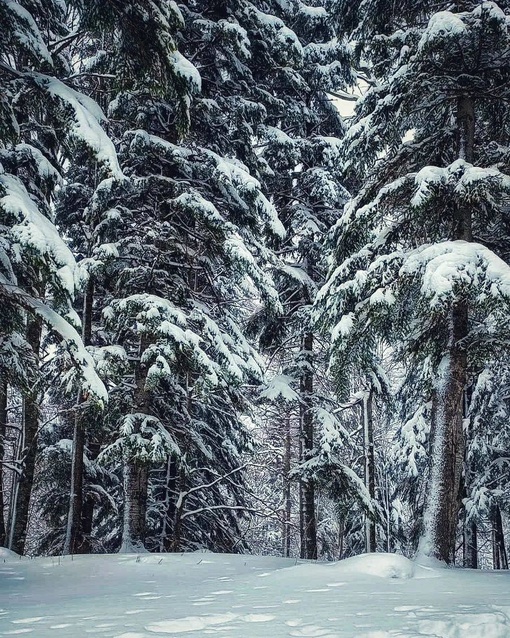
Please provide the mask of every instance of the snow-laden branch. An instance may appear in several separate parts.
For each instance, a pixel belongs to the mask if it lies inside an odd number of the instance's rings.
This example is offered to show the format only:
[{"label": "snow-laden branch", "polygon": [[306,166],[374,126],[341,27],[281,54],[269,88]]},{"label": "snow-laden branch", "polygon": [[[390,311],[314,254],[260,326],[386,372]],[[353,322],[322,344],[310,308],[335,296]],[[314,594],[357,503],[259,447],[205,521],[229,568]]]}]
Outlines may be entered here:
[{"label": "snow-laden branch", "polygon": [[182,514],[181,519],[189,518],[188,517],[205,511],[220,510],[241,510],[253,513],[257,513],[256,509],[245,506],[214,505],[210,506],[205,506],[194,510],[188,511]]},{"label": "snow-laden branch", "polygon": [[4,275],[0,272],[0,300],[2,296],[10,302],[14,301],[26,310],[37,314],[65,344],[68,352],[82,379],[82,386],[85,393],[92,395],[101,402],[107,402],[108,398],[106,388],[96,373],[92,357],[84,346],[81,338],[76,330],[62,317],[47,305],[8,280]]}]

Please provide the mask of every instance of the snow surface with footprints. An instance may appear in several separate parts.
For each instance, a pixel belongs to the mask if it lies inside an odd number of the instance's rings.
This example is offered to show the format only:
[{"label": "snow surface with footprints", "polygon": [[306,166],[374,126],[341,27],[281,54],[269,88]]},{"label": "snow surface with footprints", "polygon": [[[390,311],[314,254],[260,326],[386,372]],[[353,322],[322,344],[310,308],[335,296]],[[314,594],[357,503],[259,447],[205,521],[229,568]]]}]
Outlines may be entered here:
[{"label": "snow surface with footprints", "polygon": [[398,555],[370,554],[334,563],[315,563],[272,557],[202,553],[89,556],[27,559],[0,549],[0,637],[30,634],[36,638],[75,638],[90,636],[124,638],[186,638],[196,636],[224,638],[288,637],[317,638],[510,638],[510,573],[490,572],[422,566]]}]

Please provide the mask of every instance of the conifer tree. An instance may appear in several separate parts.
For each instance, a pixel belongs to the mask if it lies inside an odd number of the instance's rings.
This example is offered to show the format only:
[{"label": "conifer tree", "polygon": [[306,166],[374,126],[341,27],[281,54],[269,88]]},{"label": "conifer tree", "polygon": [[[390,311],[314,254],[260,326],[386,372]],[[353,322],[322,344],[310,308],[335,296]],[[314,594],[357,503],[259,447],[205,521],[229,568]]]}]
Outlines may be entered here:
[{"label": "conifer tree", "polygon": [[[338,148],[344,129],[342,119],[332,101],[332,94],[345,88],[352,80],[348,52],[335,26],[335,4],[330,2],[309,4],[294,2],[283,6],[279,3],[271,3],[272,18],[258,8],[251,11],[253,24],[249,31],[259,29],[264,37],[257,40],[251,62],[259,101],[264,103],[267,115],[257,132],[257,144],[261,147],[260,156],[270,168],[263,181],[271,194],[287,232],[286,240],[277,246],[280,263],[274,270],[285,313],[280,317],[256,319],[262,327],[261,343],[280,356],[281,373],[296,381],[300,411],[300,450],[298,467],[292,472],[300,484],[301,557],[317,558],[316,490],[321,486],[331,490],[335,480],[353,489],[339,455],[342,442],[342,429],[338,420],[331,414],[335,399],[328,384],[321,385],[321,377],[326,375],[326,348],[313,327],[311,308],[325,274],[322,246],[327,231],[337,218],[348,196],[341,182]],[[268,41],[268,46],[260,46],[259,41]]]},{"label": "conifer tree", "polygon": [[[72,307],[73,296],[79,284],[79,275],[74,258],[52,222],[52,206],[57,185],[61,182],[62,164],[75,140],[79,140],[115,170],[117,166],[114,149],[101,128],[102,114],[96,105],[60,80],[70,69],[61,45],[69,31],[65,23],[66,9],[63,3],[31,4],[8,2],[1,5],[0,12],[4,33],[0,47],[0,80],[2,88],[0,124],[2,139],[0,150],[0,224],[2,228],[0,251],[0,296],[7,306],[6,337],[2,342],[2,350],[13,363],[14,375],[7,371],[6,358],[1,357],[2,388],[7,382],[16,384],[23,394],[23,419],[20,457],[14,460],[20,464],[19,483],[11,496],[9,528],[9,545],[20,553],[24,552],[29,507],[35,468],[41,392],[41,379],[37,371],[42,345],[43,325],[47,326],[60,342],[60,348],[79,372],[81,389],[91,398],[106,400],[106,391],[94,371],[92,360],[73,325],[77,319]],[[17,342],[20,346],[16,354],[11,347]],[[26,366],[31,374],[19,374]],[[61,129],[63,136],[59,140],[56,131]]]},{"label": "conifer tree", "polygon": [[[123,87],[113,96],[109,111],[114,122],[126,183],[103,182],[97,186],[86,212],[105,232],[102,245],[95,246],[97,263],[106,258],[107,265],[102,278],[107,291],[103,298],[104,333],[110,345],[122,351],[120,385],[112,390],[113,410],[122,426],[101,456],[126,463],[125,517],[124,546],[175,549],[190,541],[228,547],[237,524],[235,513],[244,509],[239,494],[243,464],[240,455],[249,440],[238,416],[246,405],[240,384],[260,377],[259,362],[239,328],[247,301],[259,299],[273,306],[278,304],[276,295],[256,260],[267,259],[263,236],[282,232],[274,210],[244,164],[198,133],[204,122],[197,117],[193,130],[187,138],[188,108],[202,81],[196,70],[176,49],[166,54],[174,70],[164,78],[150,69]],[[182,14],[173,6],[171,19],[172,39],[184,25]],[[204,510],[212,521],[202,530],[199,521]],[[110,72],[103,59],[97,59],[98,71]],[[121,53],[111,52],[114,61]]]},{"label": "conifer tree", "polygon": [[[487,225],[501,219],[510,181],[503,171],[506,162],[493,163],[484,151],[490,142],[499,140],[494,117],[501,118],[501,102],[506,99],[509,47],[506,5],[494,2],[457,2],[455,6],[407,2],[396,12],[393,3],[364,2],[357,13],[355,34],[372,63],[373,83],[358,106],[356,118],[348,132],[344,147],[352,171],[362,169],[364,177],[360,190],[336,226],[336,266],[321,297],[339,347],[349,350],[362,340],[379,334],[396,345],[400,340],[411,365],[423,366],[426,375],[417,381],[430,406],[432,459],[420,550],[450,563],[454,560],[465,439],[462,428],[465,387],[472,364],[471,350],[474,346],[488,357],[495,340],[506,334],[509,272],[486,233]],[[347,17],[357,12],[345,6]]]}]

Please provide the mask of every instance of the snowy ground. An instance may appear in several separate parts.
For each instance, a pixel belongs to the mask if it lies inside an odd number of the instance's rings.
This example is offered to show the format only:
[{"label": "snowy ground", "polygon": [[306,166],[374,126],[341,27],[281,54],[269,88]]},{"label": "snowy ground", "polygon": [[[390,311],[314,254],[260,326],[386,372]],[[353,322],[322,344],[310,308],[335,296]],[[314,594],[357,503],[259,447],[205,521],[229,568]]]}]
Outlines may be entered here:
[{"label": "snowy ground", "polygon": [[80,557],[22,559],[0,548],[0,636],[30,634],[38,638],[76,638],[92,635],[122,638],[138,638],[212,636],[219,638],[291,637],[412,638],[427,636],[439,638],[510,638],[510,573],[420,567],[401,557],[382,554],[362,556],[337,563],[298,564],[288,559],[217,554],[84,556]]}]

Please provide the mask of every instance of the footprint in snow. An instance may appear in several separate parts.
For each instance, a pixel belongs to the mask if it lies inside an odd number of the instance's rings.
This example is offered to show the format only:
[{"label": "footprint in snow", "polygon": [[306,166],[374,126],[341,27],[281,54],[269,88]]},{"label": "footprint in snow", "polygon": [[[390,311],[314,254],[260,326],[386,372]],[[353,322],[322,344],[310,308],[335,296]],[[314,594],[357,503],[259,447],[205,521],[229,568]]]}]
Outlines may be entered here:
[{"label": "footprint in snow", "polygon": [[237,618],[237,614],[228,613],[224,614],[217,614],[205,616],[191,616],[178,619],[174,619],[152,623],[145,627],[145,630],[156,633],[167,633],[171,634],[195,631],[202,631],[211,626],[226,624]]},{"label": "footprint in snow", "polygon": [[293,637],[304,638],[337,638],[337,635],[333,633],[329,630],[319,626],[311,625],[306,625],[290,632],[289,635]]},{"label": "footprint in snow", "polygon": [[241,617],[241,621],[257,623],[260,622],[268,622],[274,620],[275,616],[271,614],[248,614]]}]

